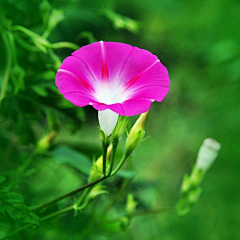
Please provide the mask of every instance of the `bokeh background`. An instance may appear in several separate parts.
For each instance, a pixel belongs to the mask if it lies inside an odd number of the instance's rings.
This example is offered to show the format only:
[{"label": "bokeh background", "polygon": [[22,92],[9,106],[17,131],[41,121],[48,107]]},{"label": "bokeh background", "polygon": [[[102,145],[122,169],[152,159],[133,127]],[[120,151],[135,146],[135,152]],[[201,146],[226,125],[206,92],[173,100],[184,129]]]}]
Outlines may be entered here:
[{"label": "bokeh background", "polygon": [[[187,216],[179,217],[174,213],[144,214],[134,217],[128,229],[123,231],[115,224],[103,224],[93,225],[93,221],[101,212],[106,203],[119,189],[124,179],[118,176],[116,181],[108,181],[109,194],[98,198],[87,210],[75,217],[71,213],[43,222],[40,228],[24,230],[11,239],[101,239],[151,240],[149,239],[176,240],[190,239],[199,240],[240,239],[240,187],[239,161],[240,151],[240,37],[239,24],[240,2],[236,0],[205,0],[196,2],[188,0],[115,0],[101,1],[87,0],[52,1],[2,0],[0,7],[0,30],[2,36],[13,26],[20,25],[40,35],[44,32],[44,14],[48,14],[48,9],[58,11],[53,19],[59,21],[48,36],[49,43],[68,41],[80,46],[99,40],[123,42],[146,49],[157,55],[168,69],[171,81],[170,92],[162,103],[153,103],[146,127],[147,140],[140,144],[126,165],[134,174],[122,195],[115,204],[115,208],[108,213],[108,217],[117,218],[123,210],[127,192],[133,193],[138,203],[137,209],[142,210],[172,207],[176,204],[183,175],[190,172],[196,158],[197,152],[204,138],[211,137],[220,142],[222,146],[218,159],[207,174],[203,184],[203,192],[199,201]],[[0,174],[6,177],[5,183],[8,188],[23,195],[26,204],[30,206],[46,202],[83,184],[93,155],[97,158],[101,153],[101,145],[98,136],[97,112],[90,107],[80,109],[67,102],[59,93],[54,83],[54,78],[58,64],[74,50],[67,48],[55,49],[51,51],[37,50],[21,43],[22,39],[32,46],[36,47],[36,42],[21,31],[15,31],[15,50],[17,61],[13,60],[12,66],[19,66],[20,70],[12,67],[6,89],[3,92],[4,79],[8,58],[4,37],[0,38],[0,75],[2,100],[0,114]],[[29,159],[41,138],[54,131],[58,133],[48,151]],[[3,221],[0,225],[0,238],[15,227]],[[70,198],[53,207],[59,208],[72,201]],[[137,117],[132,117],[129,122],[134,123]],[[26,166],[22,172],[19,166]]]}]

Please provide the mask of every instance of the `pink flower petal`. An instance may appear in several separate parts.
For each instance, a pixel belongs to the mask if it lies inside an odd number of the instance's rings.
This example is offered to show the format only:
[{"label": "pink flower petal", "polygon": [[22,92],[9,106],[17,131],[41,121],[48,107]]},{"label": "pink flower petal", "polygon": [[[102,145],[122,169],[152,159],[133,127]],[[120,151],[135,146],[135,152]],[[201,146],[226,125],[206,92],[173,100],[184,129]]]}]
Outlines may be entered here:
[{"label": "pink flower petal", "polygon": [[154,55],[148,51],[135,47],[134,47],[132,51],[129,55],[127,59],[121,72],[119,77],[124,83],[125,84],[132,80],[136,78],[138,79],[140,75],[141,76],[142,76],[144,72],[149,70],[147,69],[151,68],[151,66],[155,65],[158,60],[158,58]]},{"label": "pink flower petal", "polygon": [[[94,77],[95,80],[98,81],[102,81],[102,53],[101,46],[100,42],[95,42],[97,43],[94,43],[84,46],[72,53],[72,56],[74,56],[80,59],[84,62],[87,67]],[[81,71],[81,69],[78,70]],[[83,71],[85,70],[83,69],[82,69]]]},{"label": "pink flower petal", "polygon": [[121,71],[129,55],[133,51],[133,47],[130,45],[122,43],[109,42],[105,42],[101,41],[102,42],[97,42],[83,47],[76,51],[71,54],[77,57],[84,61],[97,80],[108,80],[112,81],[112,79],[116,79]]},{"label": "pink flower petal", "polygon": [[83,107],[93,103],[94,101],[95,103],[95,99],[90,95],[85,94],[87,93],[75,92],[68,92],[70,93],[66,93],[65,92],[64,97],[75,105],[79,107]]},{"label": "pink flower petal", "polygon": [[170,82],[167,70],[160,62],[157,57],[148,51],[126,44],[121,43],[105,42],[100,41],[83,47],[71,54],[73,55],[65,59],[56,76],[56,84],[61,92],[69,101],[78,106],[85,106],[91,103],[98,111],[109,109],[121,115],[125,115],[130,116],[148,111],[153,100],[162,101],[169,91],[169,86]]},{"label": "pink flower petal", "polygon": [[149,110],[152,103],[152,100],[146,99],[129,99],[131,100],[127,100],[122,103],[118,103],[110,105],[102,104],[98,103],[94,103],[92,104],[94,108],[100,111],[107,109],[110,109],[115,112],[123,116],[131,116],[143,113],[143,112],[147,112]]},{"label": "pink flower petal", "polygon": [[85,92],[89,93],[90,92],[94,93],[93,82],[94,82],[93,78],[91,74],[82,61],[75,57],[67,57],[63,62],[60,68],[57,73],[56,78],[56,85],[58,86],[60,93],[74,92],[76,91]]},{"label": "pink flower petal", "polygon": [[120,80],[119,77],[120,74],[123,69],[128,58],[131,53],[134,49],[132,46],[127,44],[115,42],[103,42],[103,46],[105,50],[106,63],[108,67],[109,77],[109,81],[113,80],[122,84],[120,81],[122,81],[123,79]]},{"label": "pink flower petal", "polygon": [[134,99],[142,98],[145,99],[151,99],[160,102],[164,99],[167,94],[169,90],[169,87],[167,86],[163,86],[155,85],[157,86],[152,85],[154,86],[146,86],[136,89],[132,96],[130,96]]},{"label": "pink flower petal", "polygon": [[131,80],[126,83],[124,87],[127,89],[129,88],[133,88],[133,89],[149,85],[156,85],[167,86],[170,84],[170,80],[169,78],[167,69],[162,64],[158,59],[157,61],[152,64],[152,65],[145,69],[141,72],[137,73]]}]

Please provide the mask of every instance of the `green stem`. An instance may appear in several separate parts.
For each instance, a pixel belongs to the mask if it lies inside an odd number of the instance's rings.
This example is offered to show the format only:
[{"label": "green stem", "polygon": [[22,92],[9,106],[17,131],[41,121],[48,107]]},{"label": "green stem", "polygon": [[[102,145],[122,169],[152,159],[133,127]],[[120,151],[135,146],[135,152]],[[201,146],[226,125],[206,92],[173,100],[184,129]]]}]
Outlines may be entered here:
[{"label": "green stem", "polygon": [[41,36],[32,31],[22,26],[16,25],[12,27],[11,30],[15,31],[19,31],[23,33],[31,38],[34,38],[39,37]]},{"label": "green stem", "polygon": [[84,190],[85,189],[90,187],[104,180],[105,178],[106,180],[106,176],[103,177],[98,179],[92,182],[82,186],[81,187],[74,190],[57,198],[54,199],[35,208],[32,209],[33,213],[34,212],[49,206],[59,201],[75,194]]},{"label": "green stem", "polygon": [[41,51],[40,49],[28,43],[19,36],[16,34],[15,33],[15,38],[16,40],[21,46],[30,51],[38,52]]},{"label": "green stem", "polygon": [[109,144],[109,142],[107,138],[106,137],[102,143],[103,152],[102,156],[103,154],[103,175],[106,176],[106,167],[107,155],[107,151]]},{"label": "green stem", "polygon": [[86,196],[90,189],[91,188],[86,188],[83,192],[79,199],[78,200],[74,205],[77,207],[81,204],[83,200]]},{"label": "green stem", "polygon": [[77,45],[73,43],[69,42],[59,42],[51,44],[51,48],[57,49],[60,48],[69,48],[75,50],[79,49],[80,47]]},{"label": "green stem", "polygon": [[43,38],[47,39],[49,36],[51,32],[49,29],[46,29],[44,33],[42,35]]},{"label": "green stem", "polygon": [[61,209],[57,211],[47,215],[41,218],[40,220],[43,221],[58,215],[72,210],[74,209],[74,205],[67,207],[63,209]]},{"label": "green stem", "polygon": [[10,42],[11,33],[9,32],[5,33],[3,33],[2,36],[6,49],[7,54],[6,66],[5,70],[1,87],[0,98],[0,105],[1,107],[1,103],[2,99],[4,99],[6,92],[9,79],[10,72],[12,61],[11,49]]},{"label": "green stem", "polygon": [[112,151],[110,163],[109,170],[107,174],[108,178],[110,176],[113,168],[115,157],[118,144],[118,138],[114,138],[112,142]]},{"label": "green stem", "polygon": [[60,59],[58,57],[53,51],[53,50],[49,48],[48,51],[49,55],[54,62],[55,64],[55,68],[58,69],[60,67],[61,63]]},{"label": "green stem", "polygon": [[111,176],[115,175],[122,166],[128,157],[129,155],[125,153],[124,154],[122,158],[117,166],[112,172],[110,176]]}]

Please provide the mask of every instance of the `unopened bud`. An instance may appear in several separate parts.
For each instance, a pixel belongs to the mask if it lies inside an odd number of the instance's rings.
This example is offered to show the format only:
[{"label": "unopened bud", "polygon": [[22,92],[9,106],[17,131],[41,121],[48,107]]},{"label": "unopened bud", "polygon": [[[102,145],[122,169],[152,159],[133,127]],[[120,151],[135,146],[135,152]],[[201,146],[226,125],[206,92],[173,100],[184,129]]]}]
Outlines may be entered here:
[{"label": "unopened bud", "polygon": [[197,169],[201,169],[205,172],[209,169],[214,162],[216,158],[221,147],[221,144],[215,140],[210,138],[208,138],[204,140],[202,145],[199,150],[197,158],[196,167]]},{"label": "unopened bud", "polygon": [[50,3],[46,0],[44,0],[40,5],[40,12],[45,26],[47,23],[48,19],[51,8],[51,7]]},{"label": "unopened bud", "polygon": [[49,17],[49,23],[48,27],[51,32],[56,26],[56,25],[64,19],[64,15],[62,10],[54,9],[53,9]]},{"label": "unopened bud", "polygon": [[145,132],[145,124],[147,119],[148,113],[148,112],[141,114],[139,118],[137,120],[134,125],[131,129],[128,135],[126,142],[126,151],[127,155],[130,155],[131,153],[138,144],[140,143],[144,136]]},{"label": "unopened bud", "polygon": [[127,125],[128,121],[128,117],[127,116],[121,117],[123,116],[119,116],[118,121],[113,134],[117,137],[119,138],[126,130]]},{"label": "unopened bud", "polygon": [[54,138],[57,134],[57,132],[53,131],[51,133],[39,140],[37,144],[36,151],[38,153],[42,153],[48,150],[49,149]]}]

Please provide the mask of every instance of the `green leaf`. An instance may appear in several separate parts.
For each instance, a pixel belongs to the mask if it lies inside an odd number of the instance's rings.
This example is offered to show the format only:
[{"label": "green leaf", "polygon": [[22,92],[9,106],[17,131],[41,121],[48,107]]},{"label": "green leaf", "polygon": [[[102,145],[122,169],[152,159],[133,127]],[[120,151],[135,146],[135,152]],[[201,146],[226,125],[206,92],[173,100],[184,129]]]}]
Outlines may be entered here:
[{"label": "green leaf", "polygon": [[0,221],[5,222],[12,222],[22,224],[31,223],[35,224],[39,224],[39,220],[38,216],[33,213],[24,203],[22,195],[16,193],[5,191],[0,191]]},{"label": "green leaf", "polygon": [[85,155],[77,151],[76,150],[64,145],[62,145],[52,151],[52,154],[55,159],[56,162],[59,163],[69,164],[71,166],[77,169],[83,173],[88,175],[91,169],[91,164],[88,157]]}]

